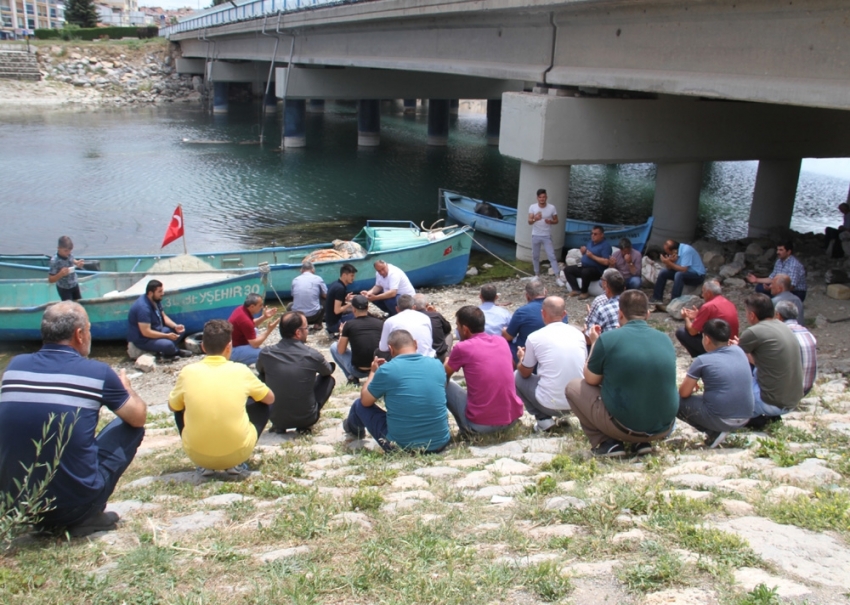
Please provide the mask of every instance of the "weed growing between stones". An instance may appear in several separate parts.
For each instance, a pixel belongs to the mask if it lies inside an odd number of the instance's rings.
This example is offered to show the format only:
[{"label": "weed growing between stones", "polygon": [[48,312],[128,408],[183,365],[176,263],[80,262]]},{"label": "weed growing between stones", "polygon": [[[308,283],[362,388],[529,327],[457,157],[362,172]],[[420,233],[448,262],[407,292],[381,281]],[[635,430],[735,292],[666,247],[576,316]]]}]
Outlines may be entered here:
[{"label": "weed growing between stones", "polygon": [[558,601],[572,591],[573,587],[568,577],[562,574],[558,566],[549,560],[535,565],[527,566],[523,571],[523,584],[527,590],[531,591],[544,601],[549,602]]},{"label": "weed growing between stones", "polygon": [[763,502],[759,509],[759,513],[779,523],[790,524],[816,531],[831,530],[842,532],[847,536],[850,532],[850,495],[842,491],[823,489],[817,489],[810,495],[801,495],[794,499],[777,502]]},{"label": "weed growing between stones", "polygon": [[682,573],[684,565],[678,555],[670,552],[656,542],[648,541],[641,545],[642,556],[640,561],[622,567],[618,572],[619,579],[626,584],[629,590],[639,593],[651,592],[682,583]]},{"label": "weed growing between stones", "polygon": [[698,526],[685,523],[678,523],[673,530],[681,546],[692,551],[709,557],[714,561],[721,564],[737,567],[759,565],[761,562],[746,542],[737,536],[717,529]]},{"label": "weed growing between stones", "polygon": [[383,504],[384,499],[380,492],[376,489],[370,488],[361,488],[351,495],[350,502],[350,509],[354,511],[366,511],[377,510]]},{"label": "weed growing between stones", "polygon": [[764,584],[758,584],[753,590],[738,598],[733,603],[733,605],[780,605],[783,600],[777,595],[777,587],[769,588]]},{"label": "weed growing between stones", "polygon": [[602,470],[596,459],[577,459],[577,456],[559,454],[553,458],[551,462],[544,464],[542,470],[554,472],[560,480],[566,480],[587,481],[600,474]]},{"label": "weed growing between stones", "polygon": [[786,442],[771,438],[757,438],[756,457],[771,458],[779,467],[789,467],[794,466],[806,459],[815,456],[813,452],[807,450],[803,451],[792,452]]}]

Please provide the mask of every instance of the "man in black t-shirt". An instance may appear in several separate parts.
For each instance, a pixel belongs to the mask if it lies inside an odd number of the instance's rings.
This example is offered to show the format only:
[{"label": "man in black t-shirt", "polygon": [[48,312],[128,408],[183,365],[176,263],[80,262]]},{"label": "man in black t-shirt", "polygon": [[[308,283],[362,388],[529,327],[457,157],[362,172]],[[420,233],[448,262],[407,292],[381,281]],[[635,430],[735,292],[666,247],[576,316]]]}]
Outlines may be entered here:
[{"label": "man in black t-shirt", "polygon": [[346,263],[340,267],[340,278],[328,287],[325,302],[325,316],[326,329],[332,340],[338,338],[341,322],[353,318],[350,301],[354,293],[347,293],[347,287],[353,283],[357,270],[353,265]]},{"label": "man in black t-shirt", "polygon": [[[368,299],[361,295],[355,295],[350,302],[355,317],[342,325],[341,337],[338,342],[332,342],[330,348],[331,355],[348,379],[349,383],[358,384],[360,378],[368,377],[375,350],[378,348],[382,332],[383,321],[368,314]],[[350,342],[350,350],[347,348]]]}]

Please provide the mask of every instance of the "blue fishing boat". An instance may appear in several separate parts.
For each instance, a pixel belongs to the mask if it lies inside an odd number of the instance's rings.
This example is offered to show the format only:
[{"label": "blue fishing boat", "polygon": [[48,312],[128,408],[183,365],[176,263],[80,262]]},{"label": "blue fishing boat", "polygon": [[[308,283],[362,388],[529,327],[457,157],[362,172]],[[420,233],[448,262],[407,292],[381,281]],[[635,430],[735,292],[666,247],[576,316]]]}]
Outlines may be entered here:
[{"label": "blue fishing boat", "polygon": [[[409,221],[376,221],[372,220],[350,241],[339,241],[294,247],[279,247],[194,254],[194,258],[204,262],[210,271],[255,270],[261,268],[269,272],[266,296],[270,299],[291,297],[291,281],[299,275],[302,261],[309,258],[314,264],[316,273],[329,284],[338,279],[342,263],[352,264],[358,271],[352,290],[369,289],[374,283],[374,262],[380,259],[404,269],[414,287],[449,285],[458,283],[463,279],[468,268],[471,245],[470,228],[453,226],[432,230],[421,228]],[[80,276],[109,272],[145,273],[162,261],[169,259],[180,260],[176,255],[85,256],[89,269],[77,270]],[[0,262],[0,279],[47,279],[49,260],[47,256],[29,255],[26,264],[19,262]],[[0,256],[0,261],[10,257]]]},{"label": "blue fishing boat", "polygon": [[[189,272],[157,274],[106,273],[81,277],[78,281],[83,298],[79,302],[86,308],[90,321],[93,340],[113,340],[126,339],[128,326],[127,317],[131,305],[142,295],[149,280],[156,279],[164,283],[165,295],[162,305],[169,317],[179,324],[183,324],[188,332],[199,332],[209,319],[227,319],[235,307],[243,303],[246,295],[250,293],[265,294],[265,275],[258,271],[244,271],[228,272],[214,271],[205,273]],[[60,301],[55,286],[44,279],[31,280],[0,280],[0,339],[6,341],[41,340],[40,324],[45,308]]]},{"label": "blue fishing boat", "polygon": [[[507,240],[514,241],[517,217],[517,209],[468,197],[453,191],[440,189],[441,207],[452,221],[469,226],[478,231]],[[565,233],[564,250],[578,248],[590,241],[590,232],[595,225],[601,225],[605,230],[606,238],[615,244],[620,238],[628,237],[635,249],[642,252],[650,233],[653,221],[651,216],[646,223],[639,225],[621,225],[569,219],[565,219]],[[483,203],[498,211],[501,218],[497,216],[488,216],[475,211],[482,208]]]}]

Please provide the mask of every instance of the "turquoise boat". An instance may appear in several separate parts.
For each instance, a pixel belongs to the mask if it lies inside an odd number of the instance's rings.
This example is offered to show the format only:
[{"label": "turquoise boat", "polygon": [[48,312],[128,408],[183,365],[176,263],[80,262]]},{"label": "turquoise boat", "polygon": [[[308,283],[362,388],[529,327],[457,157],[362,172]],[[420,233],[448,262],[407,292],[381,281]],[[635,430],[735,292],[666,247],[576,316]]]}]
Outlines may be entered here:
[{"label": "turquoise boat", "polygon": [[[486,202],[500,212],[502,219],[476,213],[475,209],[482,201],[448,190],[440,189],[441,208],[452,221],[469,226],[476,230],[500,238],[514,241],[516,228],[517,209],[498,204]],[[620,238],[627,237],[631,240],[633,248],[642,252],[651,231],[653,219],[651,216],[646,223],[639,225],[621,225],[569,219],[565,220],[565,237],[564,250],[582,247],[589,241],[592,228],[597,225],[602,226],[605,231],[606,238],[616,245]]]},{"label": "turquoise boat", "polygon": [[[323,260],[314,261],[315,271],[328,285],[338,279],[340,267],[343,263],[352,264],[358,271],[356,279],[350,288],[356,291],[370,288],[374,283],[374,262],[380,258],[404,270],[414,287],[425,287],[457,284],[463,279],[468,268],[472,240],[469,227],[448,227],[437,230],[422,229],[409,221],[379,221],[371,220],[351,241],[362,248],[362,257],[344,258],[330,254]],[[225,252],[200,253],[193,255],[214,269],[223,271],[257,269],[268,264],[269,276],[266,296],[271,299],[291,297],[291,281],[299,275],[302,261],[309,256],[333,249],[333,242],[293,247],[273,247]],[[91,267],[97,267],[97,271],[79,270],[78,275],[97,274],[101,272],[139,273],[148,271],[155,263],[177,255],[126,255],[114,256],[84,257]],[[49,256],[27,255],[25,262],[0,262],[0,278],[26,279],[47,278]],[[0,261],[22,259],[16,255],[0,256]]]},{"label": "turquoise boat", "polygon": [[[188,332],[199,332],[209,319],[227,319],[235,308],[243,303],[246,295],[250,293],[265,294],[265,275],[258,271],[223,272],[215,271],[204,273],[191,272],[156,274],[107,273],[82,277],[78,280],[83,298],[79,302],[86,308],[90,321],[93,340],[115,340],[126,339],[128,326],[127,317],[130,306],[143,294],[149,279],[157,279],[164,283],[165,295],[162,304],[167,315],[177,323],[183,324]],[[7,341],[41,341],[40,323],[45,309],[59,300],[55,286],[43,279],[33,280],[0,280],[0,339]]]}]

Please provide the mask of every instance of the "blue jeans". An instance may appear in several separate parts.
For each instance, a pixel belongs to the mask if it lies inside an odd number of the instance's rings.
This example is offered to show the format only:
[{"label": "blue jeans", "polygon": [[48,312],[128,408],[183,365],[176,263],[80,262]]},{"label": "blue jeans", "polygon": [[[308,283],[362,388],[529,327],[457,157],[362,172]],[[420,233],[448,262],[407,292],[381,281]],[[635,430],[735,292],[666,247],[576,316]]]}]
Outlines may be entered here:
[{"label": "blue jeans", "polygon": [[677,417],[687,423],[698,431],[706,433],[709,432],[731,432],[740,428],[744,425],[733,425],[727,424],[724,420],[708,411],[704,403],[704,396],[699,394],[694,394],[687,398],[680,398]]},{"label": "blue jeans", "polygon": [[233,348],[230,357],[230,361],[247,365],[256,364],[260,352],[260,348],[256,348],[249,344],[250,345],[243,345]]},{"label": "blue jeans", "polygon": [[338,322],[334,323],[330,323],[326,322],[326,330],[330,336],[334,337],[338,337],[338,333],[340,332],[340,324],[348,321],[354,318],[354,314],[349,312],[342,314]]},{"label": "blue jeans", "polygon": [[345,353],[341,354],[338,351],[337,342],[332,342],[330,346],[330,352],[338,367],[340,367],[348,380],[351,380],[355,378],[367,378],[370,372],[363,372],[352,365],[352,353],[350,348],[346,349]]},{"label": "blue jeans", "polygon": [[642,285],[642,278],[639,276],[633,276],[626,279],[626,289],[640,289]]},{"label": "blue jeans", "polygon": [[[144,351],[162,355],[166,357],[173,357],[178,355],[178,344],[189,334],[184,331],[175,342],[166,338],[160,338],[156,339],[143,337],[136,341],[132,341],[136,347]],[[156,331],[159,331],[168,334],[173,332],[170,328],[163,326]]]},{"label": "blue jeans", "polygon": [[654,289],[653,298],[659,301],[663,299],[665,287],[668,280],[673,280],[673,286],[671,294],[671,300],[681,296],[685,285],[701,285],[704,281],[706,275],[700,275],[690,269],[684,272],[666,269],[659,273]]},{"label": "blue jeans", "polygon": [[389,316],[395,316],[398,312],[397,307],[399,295],[395,297],[390,299],[384,299],[371,302],[383,311],[389,314]]},{"label": "blue jeans", "polygon": [[791,409],[784,409],[765,402],[761,399],[760,392],[760,387],[758,383],[758,370],[756,369],[753,374],[753,385],[754,405],[753,418],[760,416],[777,417],[789,413]]},{"label": "blue jeans", "polygon": [[467,391],[465,390],[452,380],[448,380],[446,387],[447,406],[449,411],[453,416],[461,431],[478,434],[488,434],[498,432],[509,428],[517,422],[506,425],[482,425],[470,422],[466,417],[466,413],[468,397]]},{"label": "blue jeans", "polygon": [[[363,406],[359,397],[352,405],[347,420],[348,427],[351,431],[356,432],[363,430],[367,430],[385,452],[393,451],[394,447],[387,439],[387,415],[386,411],[376,405],[368,406]],[[438,452],[443,450],[449,442],[446,443],[428,450],[428,452]]]}]

